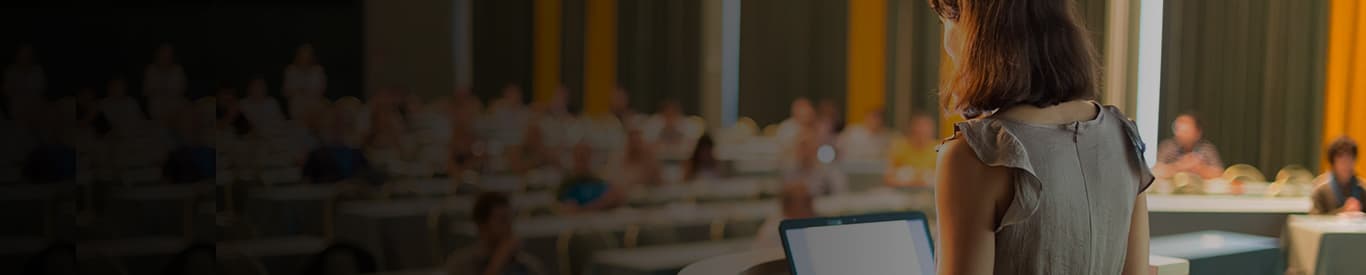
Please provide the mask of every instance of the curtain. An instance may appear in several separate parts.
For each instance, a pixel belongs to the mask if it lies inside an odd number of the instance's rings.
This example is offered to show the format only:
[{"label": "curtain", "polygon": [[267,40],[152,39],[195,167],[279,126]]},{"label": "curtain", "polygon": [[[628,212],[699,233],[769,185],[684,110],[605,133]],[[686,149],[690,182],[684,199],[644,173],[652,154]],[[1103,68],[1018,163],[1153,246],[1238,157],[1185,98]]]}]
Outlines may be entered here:
[{"label": "curtain", "polygon": [[1179,113],[1192,112],[1201,118],[1205,138],[1217,146],[1226,164],[1251,163],[1270,177],[1287,165],[1297,164],[1312,168],[1318,164],[1319,142],[1322,131],[1325,57],[1327,0],[1207,0],[1203,1],[1168,1],[1164,12],[1160,123],[1160,139],[1171,138],[1171,122]]},{"label": "curtain", "polygon": [[[1366,141],[1366,113],[1352,107],[1366,105],[1366,76],[1366,3],[1356,0],[1332,0],[1330,4],[1328,55],[1325,96],[1323,112],[1324,120],[1322,142],[1322,147],[1326,147],[1332,140],[1345,135],[1361,142]],[[1357,171],[1366,171],[1366,162],[1358,162]],[[1326,158],[1321,160],[1326,171]]]}]

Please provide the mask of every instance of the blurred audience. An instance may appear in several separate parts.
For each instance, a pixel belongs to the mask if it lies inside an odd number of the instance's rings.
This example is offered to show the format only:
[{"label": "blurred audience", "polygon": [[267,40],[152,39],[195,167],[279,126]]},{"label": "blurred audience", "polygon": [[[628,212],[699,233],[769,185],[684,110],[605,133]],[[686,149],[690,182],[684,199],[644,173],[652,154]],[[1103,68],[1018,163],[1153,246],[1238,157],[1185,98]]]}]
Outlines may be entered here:
[{"label": "blurred audience", "polygon": [[251,126],[243,114],[241,103],[233,89],[224,87],[220,88],[215,98],[216,104],[216,117],[217,119],[216,128],[219,133],[231,133],[237,136],[243,135],[251,131]]},{"label": "blurred audience", "polygon": [[185,96],[185,91],[187,86],[185,72],[181,66],[174,61],[174,48],[169,44],[162,44],[155,52],[153,62],[146,66],[143,83],[143,94],[146,98],[148,107],[148,114],[151,119],[167,126],[173,125],[172,117],[178,114],[179,110],[187,106],[189,102]]},{"label": "blurred audience", "polygon": [[862,123],[845,128],[839,135],[835,142],[839,160],[854,160],[858,161],[879,160],[886,158],[886,151],[889,144],[890,136],[885,129],[881,108],[875,108],[866,114]]},{"label": "blurred audience", "polygon": [[664,183],[662,178],[660,162],[654,155],[653,150],[644,139],[643,134],[638,130],[632,129],[627,131],[627,142],[624,152],[618,156],[611,166],[616,172],[611,184],[618,186],[624,186],[629,188],[658,186]]},{"label": "blurred audience", "polygon": [[619,120],[623,128],[634,128],[639,126],[645,118],[640,115],[632,108],[631,103],[630,95],[624,87],[618,86],[613,91],[610,106],[610,113]]},{"label": "blurred audience", "polygon": [[503,152],[507,170],[514,173],[519,174],[542,168],[552,168],[559,167],[559,159],[554,151],[546,144],[540,127],[534,124],[530,124],[521,132],[525,135],[521,138],[521,144],[510,146]]},{"label": "blurred audience", "polygon": [[106,95],[100,102],[100,111],[105,118],[109,121],[113,133],[121,137],[128,137],[133,136],[142,131],[146,120],[142,107],[138,100],[126,94],[126,84],[123,78],[114,78],[108,81]]},{"label": "blurred audience", "polygon": [[817,109],[817,115],[816,124],[818,132],[821,136],[823,142],[829,142],[829,139],[841,132],[845,128],[844,120],[838,107],[834,101],[828,98],[820,99]]},{"label": "blurred audience", "polygon": [[779,215],[768,217],[759,228],[753,246],[755,248],[764,248],[779,247],[782,245],[779,233],[779,229],[781,221],[789,219],[799,219],[815,217],[816,216],[813,197],[809,190],[806,186],[799,184],[787,184],[783,186],[779,199],[781,213]]},{"label": "blurred audience", "polygon": [[1356,173],[1355,169],[1358,158],[1358,147],[1355,141],[1348,137],[1343,136],[1336,139],[1330,144],[1325,153],[1329,162],[1331,169],[1315,179],[1315,187],[1311,195],[1312,207],[1309,214],[1335,214],[1347,212],[1363,212],[1362,203],[1366,198],[1366,189],[1363,189],[1363,182]]},{"label": "blurred audience", "polygon": [[795,100],[791,103],[790,110],[790,117],[782,121],[777,128],[776,137],[779,144],[785,148],[790,148],[802,136],[804,132],[812,132],[817,131],[817,119],[814,107],[809,99],[803,97]]},{"label": "blurred audience", "polygon": [[833,155],[822,156],[822,150],[829,154],[833,154],[833,150],[817,140],[817,134],[805,134],[797,141],[793,154],[795,158],[791,163],[787,164],[782,173],[784,182],[791,184],[800,184],[808,187],[811,195],[824,196],[844,193],[849,190],[847,177],[838,167],[829,164],[833,159]]},{"label": "blurred audience", "polygon": [[297,48],[295,57],[292,63],[287,66],[284,71],[283,86],[281,90],[288,104],[289,117],[293,120],[300,121],[307,121],[320,112],[323,112],[327,85],[327,78],[323,67],[317,63],[313,46],[309,44],[303,44]]},{"label": "blurred audience", "polygon": [[683,167],[684,171],[683,180],[687,182],[716,180],[724,178],[728,176],[728,172],[717,158],[715,154],[715,146],[714,142],[709,135],[703,134],[697,141],[693,148],[692,154]]},{"label": "blurred audience", "polygon": [[474,244],[456,251],[448,256],[444,268],[448,275],[528,274],[526,275],[546,274],[540,261],[532,255],[523,251],[522,242],[513,229],[514,211],[508,198],[500,193],[485,193],[478,196],[474,204],[472,219],[477,228],[477,239]]},{"label": "blurred audience", "polygon": [[1162,141],[1158,146],[1157,163],[1153,169],[1154,175],[1158,178],[1169,178],[1178,173],[1190,173],[1205,178],[1217,178],[1223,173],[1224,165],[1214,144],[1202,138],[1203,131],[1197,117],[1192,114],[1181,114],[1174,120],[1172,128],[1174,136],[1172,139]]},{"label": "blurred audience", "polygon": [[309,152],[303,166],[304,177],[306,182],[315,183],[335,183],[355,179],[370,168],[370,164],[362,150],[347,142],[348,133],[351,124],[344,115],[333,114],[324,117],[321,130],[321,146]]},{"label": "blurred audience", "polygon": [[274,97],[268,94],[266,81],[263,75],[256,75],[249,80],[246,87],[246,94],[244,98],[238,100],[239,110],[246,120],[255,125],[262,125],[262,128],[271,129],[279,129],[286,120],[280,104]]},{"label": "blurred audience", "polygon": [[937,142],[935,136],[934,120],[929,115],[917,114],[912,116],[902,130],[902,135],[893,138],[889,149],[887,170],[883,172],[885,181],[890,186],[927,186],[934,182],[937,158]]},{"label": "blurred audience", "polygon": [[624,203],[625,193],[622,189],[626,187],[621,184],[610,184],[594,171],[593,164],[592,148],[586,143],[578,143],[572,149],[572,165],[568,175],[555,193],[562,212],[573,213],[585,211],[599,211],[614,208]]},{"label": "blurred audience", "polygon": [[44,99],[44,93],[47,86],[44,70],[38,62],[33,47],[26,44],[18,47],[13,64],[8,65],[5,69],[3,79],[3,92],[9,105],[4,107],[9,111],[8,116],[23,125],[33,116],[28,113],[36,110]]},{"label": "blurred audience", "polygon": [[675,100],[667,100],[660,104],[658,114],[644,127],[648,132],[647,140],[655,143],[657,148],[663,151],[677,150],[681,148],[685,150],[687,146],[692,140],[690,135],[697,129],[692,129],[692,125],[689,124],[683,112],[681,104]]}]

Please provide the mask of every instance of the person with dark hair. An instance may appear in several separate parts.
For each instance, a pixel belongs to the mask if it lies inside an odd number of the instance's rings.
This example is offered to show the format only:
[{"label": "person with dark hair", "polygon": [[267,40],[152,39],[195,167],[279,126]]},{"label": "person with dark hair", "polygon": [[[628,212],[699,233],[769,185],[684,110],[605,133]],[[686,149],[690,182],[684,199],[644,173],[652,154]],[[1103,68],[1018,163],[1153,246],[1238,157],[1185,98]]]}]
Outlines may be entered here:
[{"label": "person with dark hair", "polygon": [[315,256],[311,259],[300,274],[309,275],[328,275],[369,274],[377,271],[377,267],[373,254],[358,246],[344,243],[339,243],[331,245]]},{"label": "person with dark hair", "polygon": [[618,183],[611,183],[606,180],[594,170],[592,148],[587,144],[582,142],[575,145],[571,150],[572,164],[567,175],[555,192],[557,200],[560,204],[560,210],[567,213],[573,213],[583,211],[594,211],[605,210],[620,206],[624,202],[626,192],[622,190],[628,187]]},{"label": "person with dark hair", "polygon": [[219,269],[216,254],[216,245],[209,243],[199,243],[191,245],[175,255],[169,262],[161,274],[168,275],[210,275],[217,274]]},{"label": "person with dark hair", "polygon": [[686,182],[710,180],[720,179],[726,177],[727,172],[715,155],[715,144],[712,138],[704,133],[697,141],[689,158],[683,167],[684,171],[683,180]]},{"label": "person with dark hair", "polygon": [[500,193],[483,193],[475,200],[472,218],[478,230],[478,239],[475,244],[454,252],[446,259],[445,268],[448,275],[478,275],[545,274],[540,261],[532,255],[522,251],[522,245],[513,228],[514,212],[508,198]]},{"label": "person with dark hair", "polygon": [[1144,192],[1154,180],[1141,156],[1145,149],[1134,123],[1115,107],[1095,103],[1099,77],[1094,47],[1075,13],[1075,0],[930,0],[930,7],[942,20],[945,52],[956,71],[943,85],[941,99],[946,112],[960,114],[969,120],[954,124],[955,133],[940,146],[936,188],[940,248],[936,252],[940,274],[1148,274],[1148,214]]},{"label": "person with dark hair", "polygon": [[1217,149],[1213,144],[1202,138],[1203,131],[1198,119],[1193,113],[1186,113],[1177,116],[1172,125],[1174,137],[1159,143],[1157,155],[1157,163],[1153,168],[1154,174],[1160,178],[1169,178],[1178,173],[1190,173],[1206,178],[1217,178],[1222,174],[1224,166]]},{"label": "person with dark hair", "polygon": [[1356,142],[1349,137],[1344,136],[1336,139],[1329,145],[1325,153],[1331,169],[1315,179],[1316,185],[1311,194],[1312,206],[1309,214],[1333,214],[1353,212],[1363,212],[1362,203],[1366,198],[1366,191],[1363,187],[1363,182],[1355,172],[1358,156],[1358,147]]}]

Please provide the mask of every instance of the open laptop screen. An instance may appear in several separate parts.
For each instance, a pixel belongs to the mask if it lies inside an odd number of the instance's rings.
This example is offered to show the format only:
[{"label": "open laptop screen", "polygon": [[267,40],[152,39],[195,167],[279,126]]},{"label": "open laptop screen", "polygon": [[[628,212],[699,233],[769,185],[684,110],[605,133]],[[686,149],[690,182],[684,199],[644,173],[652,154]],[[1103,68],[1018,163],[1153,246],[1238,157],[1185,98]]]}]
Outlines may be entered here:
[{"label": "open laptop screen", "polygon": [[889,220],[866,222],[830,220],[827,225],[817,226],[785,228],[783,232],[789,258],[795,275],[856,274],[935,274],[935,265],[930,237],[924,218],[904,220]]}]

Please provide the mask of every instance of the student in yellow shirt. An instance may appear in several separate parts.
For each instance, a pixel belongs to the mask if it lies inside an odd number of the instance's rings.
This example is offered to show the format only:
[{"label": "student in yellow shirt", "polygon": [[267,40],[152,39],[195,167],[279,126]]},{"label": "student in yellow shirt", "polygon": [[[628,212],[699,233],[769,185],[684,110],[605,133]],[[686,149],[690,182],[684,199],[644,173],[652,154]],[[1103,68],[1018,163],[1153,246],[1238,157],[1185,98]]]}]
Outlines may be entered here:
[{"label": "student in yellow shirt", "polygon": [[937,147],[934,131],[935,127],[933,118],[924,114],[918,114],[913,116],[906,126],[902,130],[903,135],[894,138],[890,145],[888,166],[884,174],[884,182],[890,186],[927,186],[934,182],[934,176],[936,169]]}]

